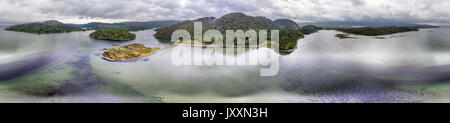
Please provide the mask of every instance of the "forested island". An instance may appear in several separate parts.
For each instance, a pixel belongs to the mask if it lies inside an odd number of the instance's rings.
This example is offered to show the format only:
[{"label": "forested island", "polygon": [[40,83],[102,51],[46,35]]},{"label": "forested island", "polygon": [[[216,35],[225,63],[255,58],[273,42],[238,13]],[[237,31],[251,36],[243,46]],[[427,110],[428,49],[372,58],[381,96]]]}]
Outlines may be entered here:
[{"label": "forested island", "polygon": [[38,34],[42,34],[61,33],[66,33],[76,31],[80,31],[84,30],[79,27],[75,27],[67,24],[64,24],[58,21],[52,20],[49,21],[39,22],[34,23],[30,23],[18,25],[15,25],[5,28],[5,30],[12,31],[24,32],[29,33]]},{"label": "forested island", "polygon": [[355,39],[357,37],[350,37],[349,34],[337,34],[334,36],[340,39],[346,39],[351,38]]},{"label": "forested island", "polygon": [[110,29],[106,30],[98,30],[94,32],[89,35],[92,39],[93,38],[101,40],[121,41],[127,41],[134,40],[136,37],[136,35],[127,31],[114,29]]},{"label": "forested island", "polygon": [[346,28],[338,29],[338,31],[341,31],[346,33],[359,35],[372,36],[376,36],[393,34],[398,33],[414,31],[418,31],[419,29],[416,27],[399,27],[392,26],[388,27],[369,27],[351,28]]},{"label": "forested island", "polygon": [[[162,28],[156,29],[157,33],[155,35],[156,38],[170,40],[173,32],[179,29],[183,29],[189,31],[193,38],[194,26],[194,22],[202,22],[203,26],[203,31],[210,30],[218,30],[224,34],[226,30],[245,30],[243,31],[252,30],[280,30],[280,48],[279,46],[280,51],[292,52],[293,50],[297,48],[297,43],[299,39],[303,38],[303,34],[299,30],[300,28],[294,21],[286,19],[282,19],[273,21],[267,18],[263,17],[255,17],[246,15],[242,13],[230,13],[219,18],[211,17],[200,18],[195,20],[190,20],[182,22],[169,26]],[[270,40],[271,38],[270,33],[267,39]],[[224,41],[226,38],[224,35]]]},{"label": "forested island", "polygon": [[438,28],[437,26],[425,25],[417,25],[413,26],[379,26],[363,27],[359,27],[339,26],[322,26],[323,29],[331,30],[335,30],[350,34],[360,35],[369,36],[375,36],[388,35],[398,33],[409,32],[413,31],[417,31],[422,28]]}]

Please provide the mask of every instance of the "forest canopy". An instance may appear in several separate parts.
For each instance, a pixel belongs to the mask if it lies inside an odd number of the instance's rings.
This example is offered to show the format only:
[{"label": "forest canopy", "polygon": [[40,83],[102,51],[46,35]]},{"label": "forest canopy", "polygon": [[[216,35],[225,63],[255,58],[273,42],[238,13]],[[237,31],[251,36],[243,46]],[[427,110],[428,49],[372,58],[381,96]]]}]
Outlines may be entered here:
[{"label": "forest canopy", "polygon": [[136,37],[136,35],[127,31],[119,30],[115,29],[112,29],[108,30],[99,30],[94,32],[89,35],[92,39],[93,38],[101,40],[105,40],[120,41],[125,41],[134,40]]},{"label": "forest canopy", "polygon": [[[255,17],[246,15],[242,13],[230,13],[219,18],[211,17],[200,18],[195,20],[190,20],[179,23],[169,26],[162,28],[156,29],[157,33],[155,35],[156,38],[170,40],[173,32],[179,29],[183,29],[188,31],[193,38],[194,26],[194,22],[202,22],[203,28],[203,33],[208,30],[218,30],[224,34],[226,30],[241,30],[245,31],[252,30],[268,30],[270,34],[270,30],[280,30],[280,50],[284,50],[286,51],[295,49],[297,45],[299,39],[303,38],[302,33],[297,29],[299,29],[298,25],[294,22],[287,19],[279,20],[275,22],[265,17]],[[269,33],[268,38],[270,41],[271,36]]]},{"label": "forest canopy", "polygon": [[53,20],[49,20],[51,21],[40,22],[24,24],[19,25],[15,25],[5,28],[5,30],[12,31],[24,32],[38,34],[42,34],[61,33],[66,33],[76,31],[81,31],[82,29],[78,27],[75,27],[70,25],[64,24],[58,21]]}]

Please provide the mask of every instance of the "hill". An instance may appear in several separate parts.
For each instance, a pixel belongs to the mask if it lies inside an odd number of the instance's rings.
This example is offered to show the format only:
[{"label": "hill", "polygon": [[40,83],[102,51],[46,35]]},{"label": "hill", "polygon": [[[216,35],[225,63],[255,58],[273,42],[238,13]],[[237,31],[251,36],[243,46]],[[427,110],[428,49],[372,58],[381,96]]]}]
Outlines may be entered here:
[{"label": "hill", "polygon": [[315,26],[316,25],[307,25],[302,27],[301,26],[300,33],[301,31],[304,35],[308,35],[316,32],[323,29],[323,28]]},{"label": "hill", "polygon": [[156,28],[157,33],[154,35],[156,38],[170,40],[172,33],[179,29],[183,29],[189,31],[193,36],[194,26],[194,22],[202,22],[204,30],[203,28],[203,32],[204,31],[207,29],[213,28],[209,26],[211,26],[214,20],[216,20],[216,18],[212,17],[204,17],[206,18],[201,18],[194,20],[190,21],[192,20],[185,21],[165,27],[157,29]]},{"label": "hill", "polygon": [[[290,20],[279,20],[276,22],[264,17],[254,17],[246,15],[242,13],[231,13],[221,17],[217,19],[213,17],[200,18],[195,20],[189,20],[166,27],[155,30],[158,32],[155,35],[156,38],[170,40],[171,36],[173,32],[179,29],[183,29],[189,31],[192,37],[194,29],[194,22],[203,22],[203,31],[210,30],[220,30],[225,37],[225,30],[238,30],[240,29],[245,31],[250,30],[280,30],[280,50],[285,51],[290,51],[296,48],[298,39],[303,38],[303,36],[300,31],[291,29],[294,28],[290,22]],[[270,35],[268,35],[268,39],[270,40]],[[288,21],[290,23],[284,23]],[[285,28],[286,24],[288,28]]]},{"label": "hill", "polygon": [[282,26],[286,29],[291,30],[299,30],[300,28],[300,26],[295,22],[291,20],[287,19],[278,19],[274,21],[275,23]]},{"label": "hill", "polygon": [[52,20],[49,21],[41,22],[23,24],[19,25],[15,25],[5,28],[5,30],[12,31],[24,32],[38,34],[43,34],[60,33],[64,33],[76,31],[81,31],[82,29],[78,27],[73,26],[66,24],[64,24],[58,21]]},{"label": "hill", "polygon": [[316,25],[321,27],[324,26],[342,26],[355,27],[362,26],[367,27],[365,26],[376,27],[395,26],[403,26],[401,27],[416,26],[420,24],[415,24],[399,22],[387,21],[324,21],[322,22],[304,23],[298,23],[301,25]]}]

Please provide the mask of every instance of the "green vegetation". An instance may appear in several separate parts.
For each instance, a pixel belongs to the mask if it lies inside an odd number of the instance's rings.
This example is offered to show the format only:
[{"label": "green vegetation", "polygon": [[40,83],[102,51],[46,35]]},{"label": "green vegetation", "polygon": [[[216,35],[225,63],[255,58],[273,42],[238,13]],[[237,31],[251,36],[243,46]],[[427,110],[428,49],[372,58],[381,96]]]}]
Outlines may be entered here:
[{"label": "green vegetation", "polygon": [[338,34],[334,36],[337,37],[341,39],[356,38],[354,37],[350,37],[349,34]]},{"label": "green vegetation", "polygon": [[274,21],[275,23],[284,27],[285,29],[290,30],[299,30],[300,28],[300,26],[295,22],[291,20],[287,19],[278,19]]},{"label": "green vegetation", "polygon": [[370,27],[352,28],[346,28],[336,29],[339,31],[352,34],[370,36],[376,36],[393,34],[397,33],[413,31],[418,31],[418,28],[416,27],[400,27],[391,26],[387,27]]},{"label": "green vegetation", "polygon": [[287,51],[291,52],[295,49],[297,48],[297,43],[300,38],[303,38],[303,34],[302,33],[298,31],[288,30],[280,30],[280,40],[279,45],[280,43],[280,48],[278,48],[282,51]]},{"label": "green vegetation", "polygon": [[121,41],[125,41],[134,40],[136,37],[136,35],[132,33],[126,31],[115,29],[111,29],[109,30],[102,30],[96,31],[90,34],[89,36],[92,38],[103,40]]},{"label": "green vegetation", "polygon": [[166,26],[176,23],[178,21],[152,21],[148,22],[133,22],[113,23],[111,24],[107,23],[103,23],[95,22],[83,25],[77,25],[77,26],[85,28],[98,30],[91,34],[90,33],[90,37],[93,38],[102,40],[123,41],[127,41],[136,39],[136,35],[128,31],[135,31],[151,29],[155,27]]},{"label": "green vegetation", "polygon": [[305,25],[307,26],[303,26],[300,30],[300,32],[304,34],[304,35],[308,35],[319,31],[320,30],[324,29],[323,28],[315,26],[316,25]]},{"label": "green vegetation", "polygon": [[387,39],[384,37],[374,37],[377,39]]},{"label": "green vegetation", "polygon": [[273,21],[267,18],[263,17],[256,17],[248,16],[242,13],[232,13],[223,16],[217,19],[213,17],[209,17],[201,18],[196,20],[192,20],[186,21],[179,23],[166,27],[157,29],[157,33],[155,35],[156,38],[170,40],[173,32],[177,30],[182,29],[186,30],[190,32],[192,38],[193,38],[194,26],[194,22],[202,22],[203,26],[203,33],[208,30],[218,30],[223,33],[224,38],[222,39],[226,40],[225,34],[226,30],[245,30],[243,31],[253,30],[257,31],[262,30],[268,30],[268,40],[271,40],[270,30],[280,30],[280,51],[291,51],[296,48],[298,40],[304,37],[298,29],[298,25],[294,22],[290,20],[284,19]]},{"label": "green vegetation", "polygon": [[[211,28],[210,26],[216,18],[212,17],[206,17],[204,18],[200,18],[196,20],[192,21],[190,20],[182,22],[169,26],[162,28],[156,29],[157,33],[154,36],[159,39],[171,40],[172,33],[179,29],[183,29],[189,31],[193,36],[194,26],[194,22],[202,22],[203,26],[203,31],[205,31],[207,29]],[[194,37],[192,36],[191,36],[192,38]]]},{"label": "green vegetation", "polygon": [[86,30],[81,28],[85,28],[91,30],[111,30],[132,31],[138,31],[143,30],[152,29],[156,27],[162,27],[171,25],[180,22],[178,21],[160,21],[138,22],[133,22],[111,23],[104,23],[96,22],[85,24],[64,24],[58,21],[54,20],[50,20],[50,21],[41,22],[24,24],[19,25],[15,25],[5,28],[5,30],[12,31],[24,32],[38,34],[64,33],[76,31],[81,31]]},{"label": "green vegetation", "polygon": [[60,33],[64,33],[76,31],[81,31],[82,29],[78,27],[75,27],[70,25],[64,24],[60,22],[53,20],[49,21],[33,23],[29,23],[27,24],[17,25],[11,26],[6,28],[5,30],[12,31],[24,32],[38,34],[43,34]]},{"label": "green vegetation", "polygon": [[103,57],[108,60],[112,61],[131,60],[133,59],[147,57],[154,53],[156,51],[160,49],[161,48],[154,48],[146,47],[142,44],[140,44],[134,43],[136,44],[131,44],[116,48],[115,47],[117,46],[113,46],[113,48],[103,50]]}]

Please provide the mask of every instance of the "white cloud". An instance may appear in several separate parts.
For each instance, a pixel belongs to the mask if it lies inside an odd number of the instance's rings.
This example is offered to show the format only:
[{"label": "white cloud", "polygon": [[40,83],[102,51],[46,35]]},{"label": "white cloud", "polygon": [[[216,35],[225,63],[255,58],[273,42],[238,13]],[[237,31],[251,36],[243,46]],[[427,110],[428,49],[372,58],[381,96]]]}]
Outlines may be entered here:
[{"label": "white cloud", "polygon": [[40,21],[52,19],[75,23],[84,23],[92,21],[102,21],[106,22],[129,21],[168,20],[177,20],[194,19],[199,17],[210,16],[218,17],[231,12],[243,12],[250,15],[259,16],[265,16],[273,19],[282,18],[287,18],[299,21],[342,21],[346,20],[361,21],[401,21],[423,23],[450,23],[450,1],[446,0],[346,0],[242,0],[122,0],[35,0],[0,0],[0,21]]}]

